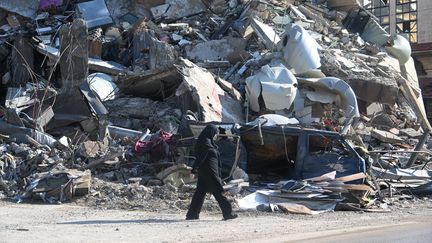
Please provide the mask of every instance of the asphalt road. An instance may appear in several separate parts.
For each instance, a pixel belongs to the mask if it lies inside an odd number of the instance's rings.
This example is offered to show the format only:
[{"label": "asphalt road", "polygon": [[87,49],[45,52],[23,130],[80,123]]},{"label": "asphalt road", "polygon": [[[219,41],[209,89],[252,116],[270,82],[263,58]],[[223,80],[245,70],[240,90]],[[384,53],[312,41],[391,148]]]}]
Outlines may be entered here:
[{"label": "asphalt road", "polygon": [[415,222],[417,221],[400,223],[370,227],[356,227],[344,229],[307,233],[294,239],[287,235],[288,240],[285,238],[274,239],[275,241],[292,242],[311,242],[315,243],[338,242],[351,242],[349,243],[364,242],[390,243],[425,242],[432,242],[432,218],[431,221]]},{"label": "asphalt road", "polygon": [[385,213],[332,212],[316,215],[304,215],[272,213],[253,213],[241,212],[238,219],[227,221],[222,221],[220,212],[212,213],[203,212],[197,221],[184,221],[185,212],[181,211],[176,214],[159,212],[147,212],[139,210],[103,210],[67,204],[54,205],[34,204],[19,204],[0,201],[0,243],[21,242],[104,242],[251,242],[381,242],[432,242],[432,202],[424,201],[418,204],[407,204],[408,208]]}]

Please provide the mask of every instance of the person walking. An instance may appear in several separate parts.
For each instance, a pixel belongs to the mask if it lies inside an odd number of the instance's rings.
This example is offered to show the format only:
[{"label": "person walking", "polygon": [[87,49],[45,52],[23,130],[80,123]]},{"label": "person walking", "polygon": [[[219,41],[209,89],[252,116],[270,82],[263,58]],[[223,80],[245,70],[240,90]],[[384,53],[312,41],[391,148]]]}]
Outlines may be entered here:
[{"label": "person walking", "polygon": [[198,172],[198,178],[197,187],[192,199],[189,209],[186,216],[186,220],[194,220],[199,219],[199,215],[207,192],[209,192],[214,196],[218,203],[223,215],[223,219],[226,220],[237,218],[238,215],[232,213],[232,208],[231,204],[223,194],[224,193],[221,177],[221,163],[218,148],[214,140],[219,131],[215,125],[207,125],[199,136],[195,146],[196,159],[193,165],[192,173]]}]

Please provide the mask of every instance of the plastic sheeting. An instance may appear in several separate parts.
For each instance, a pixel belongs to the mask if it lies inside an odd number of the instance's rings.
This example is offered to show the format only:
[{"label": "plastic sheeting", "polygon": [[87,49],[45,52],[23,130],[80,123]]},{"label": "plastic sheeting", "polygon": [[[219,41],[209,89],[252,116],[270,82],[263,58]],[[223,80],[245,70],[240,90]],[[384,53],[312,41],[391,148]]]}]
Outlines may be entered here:
[{"label": "plastic sheeting", "polygon": [[319,53],[318,51],[322,48],[309,34],[304,28],[296,24],[288,24],[280,42],[278,44],[279,48],[283,51],[284,55],[284,59],[289,66],[293,68],[296,73],[303,73],[314,69],[318,69],[321,65]]},{"label": "plastic sheeting", "polygon": [[284,65],[280,64],[277,66],[271,67],[268,65],[263,66],[260,71],[255,76],[249,77],[246,81],[246,90],[248,97],[251,110],[259,112],[261,107],[260,107],[258,99],[262,94],[266,108],[272,110],[281,110],[290,108],[293,102],[297,92],[297,79]]},{"label": "plastic sheeting", "polygon": [[106,74],[102,73],[94,73],[89,75],[88,74],[87,81],[89,84],[91,90],[99,97],[101,101],[113,100],[118,96],[119,90],[117,86],[113,81],[112,77]]}]

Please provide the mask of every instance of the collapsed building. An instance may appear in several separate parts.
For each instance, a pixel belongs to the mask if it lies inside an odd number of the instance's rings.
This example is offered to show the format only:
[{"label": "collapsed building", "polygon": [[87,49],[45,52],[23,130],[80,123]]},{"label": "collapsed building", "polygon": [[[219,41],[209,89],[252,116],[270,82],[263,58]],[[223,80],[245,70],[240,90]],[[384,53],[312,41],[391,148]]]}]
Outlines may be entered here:
[{"label": "collapsed building", "polygon": [[[394,196],[394,187],[421,194],[430,194],[431,173],[428,169],[430,154],[427,141],[431,128],[426,116],[408,41],[399,35],[391,36],[380,26],[373,15],[352,1],[341,6],[334,1],[309,1],[165,0],[143,1],[103,0],[82,1],[32,0],[0,3],[0,68],[2,105],[0,111],[0,193],[19,201],[39,197],[48,202],[63,202],[91,191],[93,177],[129,185],[151,186],[169,184],[179,188],[188,186],[194,182],[187,168],[194,160],[193,148],[194,140],[207,123],[215,123],[223,133],[220,143],[223,165],[223,177],[229,182],[225,188],[235,194],[246,188],[256,188],[255,182],[272,181],[265,188],[245,197],[239,203],[240,208],[260,208],[264,210],[275,210],[274,203],[278,204],[281,211],[311,214],[340,207],[356,210],[371,210],[375,205],[364,198],[374,198],[377,205],[389,196]],[[355,194],[359,207],[346,203],[345,193]]]}]

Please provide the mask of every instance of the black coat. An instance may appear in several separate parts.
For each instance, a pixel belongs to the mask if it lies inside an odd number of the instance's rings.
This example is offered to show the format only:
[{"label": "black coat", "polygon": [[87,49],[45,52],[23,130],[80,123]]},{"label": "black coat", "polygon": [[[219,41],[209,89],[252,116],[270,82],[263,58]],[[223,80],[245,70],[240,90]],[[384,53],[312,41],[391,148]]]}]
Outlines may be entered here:
[{"label": "black coat", "polygon": [[193,166],[194,171],[198,170],[198,184],[200,184],[204,187],[207,192],[222,193],[223,191],[222,183],[221,178],[221,167],[220,158],[217,145],[214,142],[213,137],[217,134],[217,130],[216,126],[212,125],[208,125],[203,131],[198,138],[195,148],[196,158],[197,158]]}]

